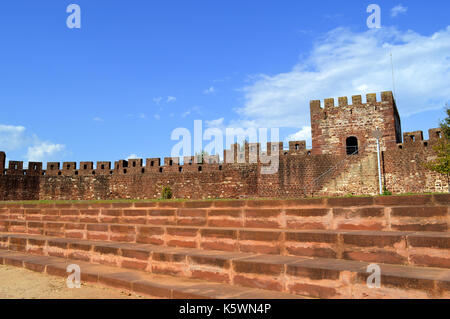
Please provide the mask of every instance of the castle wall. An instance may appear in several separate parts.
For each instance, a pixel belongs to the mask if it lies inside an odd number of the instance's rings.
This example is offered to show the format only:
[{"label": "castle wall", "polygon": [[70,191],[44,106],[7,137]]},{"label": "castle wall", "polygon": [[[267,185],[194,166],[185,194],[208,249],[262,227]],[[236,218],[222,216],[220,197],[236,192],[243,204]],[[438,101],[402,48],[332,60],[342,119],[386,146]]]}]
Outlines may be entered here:
[{"label": "castle wall", "polygon": [[382,92],[381,97],[381,101],[377,101],[376,94],[367,94],[366,99],[368,103],[362,103],[362,97],[359,95],[352,97],[352,105],[349,105],[347,97],[340,97],[336,107],[334,99],[325,99],[322,109],[320,100],[311,101],[311,122],[313,154],[333,154],[346,155],[346,139],[352,136],[356,137],[358,141],[358,147],[363,148],[370,147],[375,151],[376,140],[373,136],[373,131],[377,128],[382,132],[381,145],[382,150],[388,149],[394,147],[396,143],[401,142],[401,133],[400,120],[393,96],[391,92]]},{"label": "castle wall", "polygon": [[[170,186],[176,198],[189,198],[193,199],[212,198],[292,197],[304,196],[318,190],[323,183],[322,179],[314,181],[321,175],[332,167],[333,163],[337,160],[336,156],[330,155],[299,155],[286,153],[280,155],[278,169],[275,174],[261,174],[261,167],[265,165],[260,162],[254,163],[214,164],[191,164],[179,165],[166,159],[167,166],[152,167],[150,162],[144,168],[140,162],[135,166],[129,161],[118,161],[115,170],[102,174],[96,169],[87,172],[82,163],[78,169],[70,169],[66,164],[62,165],[61,170],[57,170],[57,163],[47,163],[49,168],[53,165],[53,170],[35,172],[33,177],[28,175],[26,170],[14,169],[7,169],[7,174],[0,177],[2,188],[0,195],[1,200],[35,199],[48,200],[84,200],[129,198],[142,199],[160,198],[163,186]],[[33,179],[32,188],[30,183]]]},{"label": "castle wall", "polygon": [[423,140],[423,133],[420,131],[404,133],[404,143],[398,144],[395,148],[383,152],[383,161],[384,182],[387,189],[394,193],[411,193],[434,192],[448,192],[448,182],[446,176],[431,171],[424,166],[425,163],[434,159],[436,155],[432,147],[441,139],[441,129],[430,129],[429,134],[430,140]]},{"label": "castle wall", "polygon": [[[391,92],[383,92],[378,102],[375,94],[367,94],[367,103],[362,103],[361,96],[352,96],[353,105],[348,105],[347,98],[339,98],[339,106],[335,108],[333,99],[326,99],[322,109],[320,101],[311,101],[311,113],[313,148],[308,151],[305,141],[289,141],[289,149],[284,150],[282,142],[267,142],[267,151],[263,153],[259,143],[247,143],[242,147],[236,144],[224,152],[226,163],[220,163],[218,156],[204,156],[203,161],[193,157],[186,157],[181,165],[179,158],[156,158],[140,159],[121,160],[114,162],[97,162],[95,168],[93,162],[80,162],[48,163],[44,171],[42,163],[30,162],[25,170],[22,161],[10,161],[7,169],[5,164],[6,154],[0,151],[0,200],[84,200],[107,199],[147,199],[160,198],[163,186],[170,186],[175,198],[205,199],[210,198],[237,198],[270,197],[289,198],[324,195],[330,196],[351,194],[356,195],[379,193],[376,141],[372,133],[377,126],[382,133],[381,140],[383,184],[394,193],[447,192],[447,179],[425,168],[423,164],[435,156],[432,147],[443,136],[438,128],[429,131],[430,141],[424,141],[422,131],[403,133],[403,144],[401,138],[400,118]],[[346,138],[354,135],[358,140],[358,154],[346,155]],[[275,160],[277,169],[265,175],[262,170],[271,167]]]},{"label": "castle wall", "polygon": [[9,175],[2,175],[0,178],[0,200],[6,200],[10,201],[19,200],[39,200],[39,193],[40,185],[41,181],[39,176]]}]

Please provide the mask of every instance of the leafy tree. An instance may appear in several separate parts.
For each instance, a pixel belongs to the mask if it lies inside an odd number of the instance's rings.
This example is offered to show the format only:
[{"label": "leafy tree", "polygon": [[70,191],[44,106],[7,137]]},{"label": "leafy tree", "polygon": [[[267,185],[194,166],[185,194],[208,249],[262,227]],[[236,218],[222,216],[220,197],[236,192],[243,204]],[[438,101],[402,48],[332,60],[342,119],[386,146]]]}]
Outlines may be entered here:
[{"label": "leafy tree", "polygon": [[450,107],[447,103],[446,108],[447,118],[443,121],[440,124],[441,128],[443,132],[443,135],[448,139],[450,139]]},{"label": "leafy tree", "polygon": [[448,191],[450,194],[450,126],[450,108],[447,104],[446,109],[447,117],[440,125],[442,129],[443,135],[441,139],[433,148],[437,155],[435,159],[425,164],[427,168],[433,171],[444,175],[447,177]]}]

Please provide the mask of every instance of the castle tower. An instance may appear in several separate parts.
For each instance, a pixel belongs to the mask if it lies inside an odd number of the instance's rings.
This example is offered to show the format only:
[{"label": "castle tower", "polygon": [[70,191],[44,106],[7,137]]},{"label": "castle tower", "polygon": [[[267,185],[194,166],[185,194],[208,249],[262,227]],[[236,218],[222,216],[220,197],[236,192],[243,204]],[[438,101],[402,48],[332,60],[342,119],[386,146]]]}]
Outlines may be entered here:
[{"label": "castle tower", "polygon": [[3,175],[5,168],[6,158],[6,154],[4,152],[0,152],[0,175]]},{"label": "castle tower", "polygon": [[376,94],[367,94],[366,98],[367,102],[363,103],[360,95],[352,96],[352,105],[348,104],[347,97],[339,97],[337,106],[336,107],[334,99],[325,99],[323,109],[319,100],[310,102],[311,123],[312,137],[312,154],[327,154],[348,155],[357,154],[363,151],[376,151],[376,140],[373,136],[373,130],[377,129],[382,132],[381,143],[381,150],[393,149],[397,143],[401,143],[402,136],[400,119],[394,98],[392,92],[381,92],[381,101],[377,101]]}]

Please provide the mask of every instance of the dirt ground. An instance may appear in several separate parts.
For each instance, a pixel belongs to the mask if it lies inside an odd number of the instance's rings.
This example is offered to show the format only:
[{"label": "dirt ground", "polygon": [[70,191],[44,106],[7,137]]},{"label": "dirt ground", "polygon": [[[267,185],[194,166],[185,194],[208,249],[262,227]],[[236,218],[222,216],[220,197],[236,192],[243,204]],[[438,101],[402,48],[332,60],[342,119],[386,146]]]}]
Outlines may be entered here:
[{"label": "dirt ground", "polygon": [[25,269],[4,265],[0,265],[0,299],[144,299],[149,298],[122,290],[89,283],[82,283],[80,288],[68,288],[66,285],[66,278],[58,277],[35,272]]}]

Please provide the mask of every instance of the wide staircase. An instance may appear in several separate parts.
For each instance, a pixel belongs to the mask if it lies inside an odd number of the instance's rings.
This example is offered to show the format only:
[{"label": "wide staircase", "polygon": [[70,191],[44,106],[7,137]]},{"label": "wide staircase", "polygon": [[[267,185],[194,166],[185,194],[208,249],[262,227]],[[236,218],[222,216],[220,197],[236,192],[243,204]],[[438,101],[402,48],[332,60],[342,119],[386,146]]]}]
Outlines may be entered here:
[{"label": "wide staircase", "polygon": [[[81,267],[81,280],[98,283],[160,298],[430,298],[450,298],[450,194],[434,195],[331,198],[285,200],[246,200],[131,202],[73,203],[38,204],[30,203],[0,203],[0,264],[12,265],[67,278],[66,265],[75,264]],[[372,273],[367,267],[376,263],[381,271],[381,286],[377,288],[367,284],[367,279]]]}]

